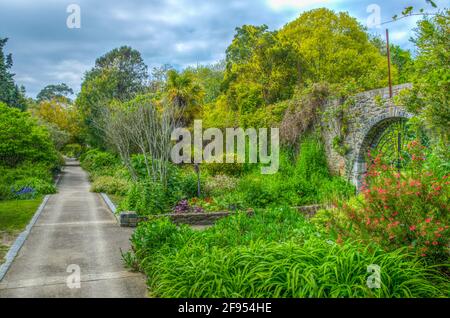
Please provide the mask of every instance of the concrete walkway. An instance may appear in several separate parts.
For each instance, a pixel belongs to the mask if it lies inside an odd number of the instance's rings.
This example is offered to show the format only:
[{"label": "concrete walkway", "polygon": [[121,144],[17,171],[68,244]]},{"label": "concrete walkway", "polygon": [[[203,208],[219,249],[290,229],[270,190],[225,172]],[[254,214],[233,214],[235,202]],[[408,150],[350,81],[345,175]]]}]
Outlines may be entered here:
[{"label": "concrete walkway", "polygon": [[[146,297],[145,277],[141,274],[128,272],[124,267],[121,257],[120,249],[127,250],[132,229],[121,228],[117,225],[114,217],[98,194],[89,192],[90,186],[87,175],[75,162],[69,162],[65,168],[58,187],[58,193],[51,196],[25,243],[4,278],[0,283],[0,297]],[[67,281],[76,283],[72,272],[78,265],[81,273],[80,288],[69,288]],[[67,269],[70,264],[76,264],[71,268]]]}]

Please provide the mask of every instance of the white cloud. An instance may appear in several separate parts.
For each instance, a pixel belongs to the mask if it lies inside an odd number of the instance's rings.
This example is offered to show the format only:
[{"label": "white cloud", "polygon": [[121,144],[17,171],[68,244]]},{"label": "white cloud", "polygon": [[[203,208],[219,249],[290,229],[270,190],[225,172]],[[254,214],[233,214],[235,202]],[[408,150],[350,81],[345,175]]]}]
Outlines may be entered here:
[{"label": "white cloud", "polygon": [[188,41],[186,42],[180,42],[175,44],[175,48],[177,52],[181,53],[185,53],[190,52],[195,50],[199,50],[208,48],[208,43],[204,41]]},{"label": "white cloud", "polygon": [[64,60],[53,66],[47,73],[48,77],[54,79],[55,82],[62,82],[66,83],[71,86],[79,85],[82,79],[84,72],[90,69],[91,65],[87,65],[83,63],[76,60]]},{"label": "white cloud", "polygon": [[34,83],[38,82],[35,78],[29,75],[25,74],[19,76],[15,76],[15,80],[18,82],[23,83]]},{"label": "white cloud", "polygon": [[268,4],[271,8],[275,10],[290,9],[299,9],[314,5],[324,5],[329,3],[331,1],[327,0],[268,0]]},{"label": "white cloud", "polygon": [[389,36],[391,40],[396,41],[404,41],[408,40],[410,33],[411,32],[400,31],[396,31],[398,32],[390,32]]}]

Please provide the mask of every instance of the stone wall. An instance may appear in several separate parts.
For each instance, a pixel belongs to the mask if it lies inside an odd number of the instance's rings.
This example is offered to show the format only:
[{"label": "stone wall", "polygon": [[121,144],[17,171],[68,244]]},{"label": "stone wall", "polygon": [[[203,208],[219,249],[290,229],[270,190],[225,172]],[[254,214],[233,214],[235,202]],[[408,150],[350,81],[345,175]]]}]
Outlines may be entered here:
[{"label": "stone wall", "polygon": [[[323,128],[323,134],[326,152],[330,170],[335,174],[347,177],[359,188],[361,181],[361,177],[365,170],[364,156],[371,145],[374,145],[381,134],[390,124],[396,121],[406,119],[412,116],[402,107],[394,105],[393,101],[389,97],[389,88],[383,88],[360,93],[354,97],[354,103],[350,105],[347,111],[348,120],[347,133],[344,139],[344,144],[348,146],[348,151],[345,155],[341,155],[333,148],[333,140],[336,135],[333,128],[337,124],[333,120],[328,122],[324,121]],[[406,88],[410,88],[411,84],[398,85],[393,87],[393,96],[397,95],[400,91]],[[325,107],[335,107],[336,103],[330,103]]]},{"label": "stone wall", "polygon": [[[198,226],[212,225],[218,220],[231,215],[235,214],[235,212],[230,212],[226,211],[224,212],[216,212],[194,213],[174,213],[151,216],[152,218],[165,217],[169,217],[173,223],[178,224],[185,224],[189,225]],[[130,211],[126,212],[121,212],[119,219],[120,227],[136,227],[138,223],[148,220],[148,217],[138,216],[135,212]],[[250,216],[254,214],[253,210],[246,213]]]}]

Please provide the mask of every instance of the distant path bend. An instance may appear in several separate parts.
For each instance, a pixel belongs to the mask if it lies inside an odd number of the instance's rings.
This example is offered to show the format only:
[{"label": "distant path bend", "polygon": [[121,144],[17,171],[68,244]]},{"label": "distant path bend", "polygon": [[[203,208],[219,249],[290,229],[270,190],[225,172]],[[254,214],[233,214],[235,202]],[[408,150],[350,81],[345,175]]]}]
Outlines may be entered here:
[{"label": "distant path bend", "polygon": [[[76,161],[68,161],[60,181],[57,194],[51,195],[45,207],[27,239],[7,273],[0,283],[0,298],[13,297],[146,297],[145,277],[141,274],[129,272],[124,268],[120,251],[129,249],[129,239],[133,229],[118,227],[114,217],[98,194],[89,192],[90,186],[87,174]],[[70,271],[77,267],[81,270],[80,288],[69,288],[67,281],[74,283]],[[73,284],[69,287],[77,287]],[[69,268],[72,264],[76,265]]]}]

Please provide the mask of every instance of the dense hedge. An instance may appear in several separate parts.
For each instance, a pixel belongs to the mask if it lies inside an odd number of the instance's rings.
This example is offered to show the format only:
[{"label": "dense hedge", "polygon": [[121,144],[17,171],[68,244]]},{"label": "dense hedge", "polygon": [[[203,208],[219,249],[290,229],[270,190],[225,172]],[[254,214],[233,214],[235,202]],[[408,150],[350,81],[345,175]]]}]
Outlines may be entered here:
[{"label": "dense hedge", "polygon": [[56,190],[53,184],[53,174],[58,168],[61,163],[61,158],[56,151],[50,137],[49,133],[45,127],[41,126],[27,113],[0,103],[0,200],[11,199],[27,199],[35,197],[36,195],[54,193]]},{"label": "dense hedge", "polygon": [[43,126],[39,126],[29,113],[20,111],[19,109],[9,107],[0,102],[0,166],[14,167],[25,161],[45,163],[50,167],[56,167],[58,163],[58,155],[51,141],[49,133]]}]

